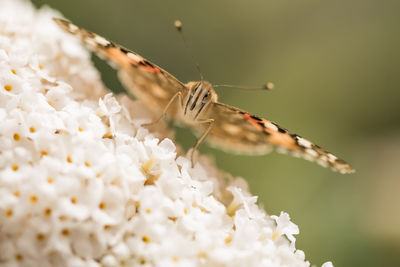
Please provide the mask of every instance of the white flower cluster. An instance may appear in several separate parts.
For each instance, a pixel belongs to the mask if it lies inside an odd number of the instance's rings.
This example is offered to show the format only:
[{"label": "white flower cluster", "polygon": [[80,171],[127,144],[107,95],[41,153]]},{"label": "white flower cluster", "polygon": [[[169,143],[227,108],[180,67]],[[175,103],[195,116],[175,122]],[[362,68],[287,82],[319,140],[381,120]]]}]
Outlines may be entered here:
[{"label": "white flower cluster", "polygon": [[[61,15],[45,7],[37,12],[29,2],[21,0],[0,0],[0,266],[245,266],[310,266],[301,250],[296,250],[294,234],[298,234],[298,227],[289,220],[288,213],[270,217],[256,205],[256,198],[249,194],[244,180],[231,178],[213,167],[206,156],[193,169],[189,159],[178,155],[174,143],[168,138],[158,139],[139,124],[151,120],[151,114],[138,102],[134,102],[125,97],[118,100],[106,92],[88,54],[75,39],[59,30],[50,18]],[[160,125],[157,136],[167,136]],[[324,267],[333,266],[327,262]]]}]

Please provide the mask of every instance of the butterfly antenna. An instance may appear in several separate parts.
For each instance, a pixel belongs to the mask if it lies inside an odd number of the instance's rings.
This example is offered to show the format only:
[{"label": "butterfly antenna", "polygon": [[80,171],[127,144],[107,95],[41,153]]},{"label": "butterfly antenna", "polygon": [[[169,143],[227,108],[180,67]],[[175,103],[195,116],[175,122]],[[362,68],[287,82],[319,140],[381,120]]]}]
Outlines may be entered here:
[{"label": "butterfly antenna", "polygon": [[267,82],[267,83],[260,87],[251,87],[239,86],[223,84],[219,85],[213,85],[214,88],[221,87],[234,88],[248,90],[263,90],[270,91],[274,89],[274,84],[271,82]]},{"label": "butterfly antenna", "polygon": [[200,69],[200,67],[193,55],[193,54],[190,49],[187,43],[182,30],[182,26],[183,26],[181,21],[179,20],[175,20],[174,25],[175,27],[178,31],[184,43],[186,49],[190,55],[192,60],[196,67],[200,75],[201,81],[205,80],[204,79],[203,75]]}]

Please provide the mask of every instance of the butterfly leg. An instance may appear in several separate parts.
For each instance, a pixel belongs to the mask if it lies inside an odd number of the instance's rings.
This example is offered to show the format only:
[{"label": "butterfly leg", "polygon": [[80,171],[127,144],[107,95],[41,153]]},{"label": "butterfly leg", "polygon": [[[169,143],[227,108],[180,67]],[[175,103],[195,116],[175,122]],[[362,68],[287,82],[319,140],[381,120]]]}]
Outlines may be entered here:
[{"label": "butterfly leg", "polygon": [[196,142],[192,150],[191,155],[191,159],[192,167],[194,167],[194,155],[197,149],[203,140],[205,139],[212,128],[214,124],[214,119],[209,119],[205,120],[197,121],[197,123],[203,124],[207,123],[209,124],[208,127],[198,140]]},{"label": "butterfly leg", "polygon": [[172,97],[164,109],[161,115],[158,119],[154,121],[149,123],[143,124],[143,126],[150,126],[156,124],[162,120],[164,118],[165,118],[167,112],[172,103],[176,100],[175,99],[179,98],[180,103],[183,108],[183,103],[182,92],[179,91]]}]

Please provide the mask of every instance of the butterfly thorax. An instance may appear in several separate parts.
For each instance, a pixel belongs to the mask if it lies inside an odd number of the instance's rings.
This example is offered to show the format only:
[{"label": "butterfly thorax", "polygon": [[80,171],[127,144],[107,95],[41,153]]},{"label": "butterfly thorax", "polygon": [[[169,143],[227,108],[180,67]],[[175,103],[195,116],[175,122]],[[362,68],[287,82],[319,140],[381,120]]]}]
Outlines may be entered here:
[{"label": "butterfly thorax", "polygon": [[188,123],[192,124],[206,116],[203,115],[207,114],[209,108],[211,103],[215,103],[217,100],[217,96],[212,87],[210,83],[203,81],[198,82],[190,82],[186,84],[188,89],[187,93],[183,97],[183,120]]}]

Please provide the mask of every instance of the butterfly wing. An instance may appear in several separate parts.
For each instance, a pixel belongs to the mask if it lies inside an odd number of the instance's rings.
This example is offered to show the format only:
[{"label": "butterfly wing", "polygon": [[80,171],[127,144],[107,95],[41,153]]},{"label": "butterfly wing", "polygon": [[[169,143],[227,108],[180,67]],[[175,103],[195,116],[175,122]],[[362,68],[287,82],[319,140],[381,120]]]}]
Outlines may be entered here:
[{"label": "butterfly wing", "polygon": [[53,20],[63,29],[81,39],[84,44],[101,58],[107,61],[113,67],[117,69],[121,81],[129,92],[146,103],[146,105],[152,107],[152,111],[161,112],[175,94],[179,91],[186,90],[186,86],[172,75],[139,55],[101,36],[77,26],[65,20],[54,18]]},{"label": "butterfly wing", "polygon": [[[232,152],[243,154],[264,154],[270,151],[275,146],[279,152],[289,152],[295,156],[301,157],[311,161],[315,161],[322,166],[329,167],[336,171],[343,173],[347,173],[354,172],[354,169],[344,161],[318,146],[303,138],[298,135],[287,130],[270,121],[256,117],[234,107],[216,102],[210,108],[207,117],[215,119],[214,124],[206,139],[209,144],[223,149]],[[197,131],[205,131],[206,125],[198,124],[195,129]]]}]

